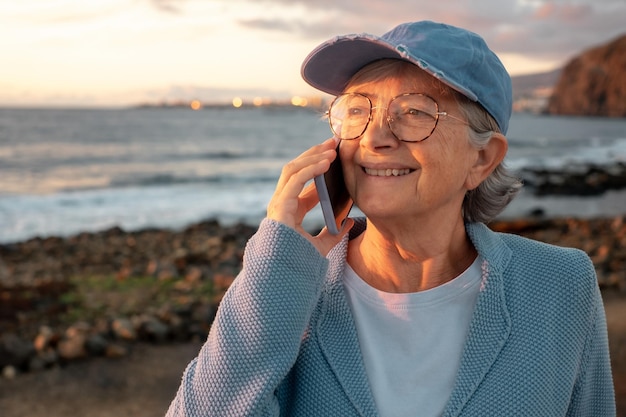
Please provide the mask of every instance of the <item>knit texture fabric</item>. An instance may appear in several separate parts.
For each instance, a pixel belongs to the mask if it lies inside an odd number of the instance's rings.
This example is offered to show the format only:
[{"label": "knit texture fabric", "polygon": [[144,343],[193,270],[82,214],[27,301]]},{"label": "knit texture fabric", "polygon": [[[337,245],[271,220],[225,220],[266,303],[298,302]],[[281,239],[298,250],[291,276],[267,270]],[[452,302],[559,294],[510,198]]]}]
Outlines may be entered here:
[{"label": "knit texture fabric", "polygon": [[[182,416],[378,416],[368,383],[353,319],[341,282],[348,242],[347,237],[325,258],[305,239],[295,231],[279,223],[265,219],[246,247],[243,268],[223,299],[205,345],[187,368],[178,391],[167,413],[167,417]],[[605,315],[593,265],[588,256],[579,250],[556,247],[513,235],[495,233],[482,224],[467,224],[468,235],[484,261],[481,287],[454,387],[443,416],[614,416],[616,412],[608,349]],[[352,237],[365,227],[361,219],[351,231]]]}]

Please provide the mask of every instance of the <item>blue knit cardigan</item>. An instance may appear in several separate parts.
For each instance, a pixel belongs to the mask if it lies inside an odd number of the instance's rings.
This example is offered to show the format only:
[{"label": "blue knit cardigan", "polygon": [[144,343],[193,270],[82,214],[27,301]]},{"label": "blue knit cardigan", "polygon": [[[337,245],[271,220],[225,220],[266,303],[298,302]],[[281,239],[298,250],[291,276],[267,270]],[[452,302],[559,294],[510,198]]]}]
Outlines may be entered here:
[{"label": "blue knit cardigan", "polygon": [[[378,416],[361,355],[356,329],[341,280],[346,258],[348,239],[344,239],[325,258],[305,239],[295,231],[279,223],[265,219],[246,247],[243,268],[223,299],[208,338],[197,358],[188,365],[176,396],[170,406],[167,416]],[[481,289],[471,322],[454,388],[444,411],[443,416],[615,416],[615,403],[609,357],[605,316],[593,265],[587,255],[578,250],[553,246],[512,235],[495,233],[482,224],[467,224],[468,235],[484,261]],[[353,238],[366,227],[361,219],[350,233]]]}]

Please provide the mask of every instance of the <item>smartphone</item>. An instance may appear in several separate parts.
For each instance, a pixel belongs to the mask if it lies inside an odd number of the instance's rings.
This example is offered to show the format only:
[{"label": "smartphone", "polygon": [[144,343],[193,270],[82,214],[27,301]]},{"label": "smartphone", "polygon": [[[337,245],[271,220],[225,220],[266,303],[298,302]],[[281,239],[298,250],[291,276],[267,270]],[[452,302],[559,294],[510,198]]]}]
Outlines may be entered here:
[{"label": "smartphone", "polygon": [[322,175],[314,177],[314,179],[325,223],[327,228],[330,233],[336,235],[341,233],[344,224],[352,207],[353,203],[345,185],[342,166],[338,154],[334,161],[332,162],[328,171]]}]

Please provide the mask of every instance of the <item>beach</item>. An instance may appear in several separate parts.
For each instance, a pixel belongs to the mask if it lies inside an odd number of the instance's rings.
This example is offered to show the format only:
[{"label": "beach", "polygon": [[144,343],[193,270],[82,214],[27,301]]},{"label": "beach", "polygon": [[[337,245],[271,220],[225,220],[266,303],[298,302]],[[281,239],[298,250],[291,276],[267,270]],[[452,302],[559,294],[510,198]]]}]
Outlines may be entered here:
[{"label": "beach", "polygon": [[[209,219],[180,230],[156,229],[128,232],[117,228],[95,233],[85,233],[63,238],[37,238],[18,243],[0,245],[0,293],[4,300],[0,312],[0,345],[3,376],[0,380],[0,408],[5,416],[58,416],[71,414],[97,416],[131,415],[138,416],[162,415],[173,397],[186,364],[194,357],[206,336],[219,301],[240,268],[244,245],[256,228],[241,224],[226,226]],[[609,337],[620,416],[626,416],[626,324],[623,319],[626,315],[626,215],[602,219],[523,219],[495,222],[489,226],[495,230],[522,235],[554,244],[581,248],[589,254],[595,265],[606,308]]]}]

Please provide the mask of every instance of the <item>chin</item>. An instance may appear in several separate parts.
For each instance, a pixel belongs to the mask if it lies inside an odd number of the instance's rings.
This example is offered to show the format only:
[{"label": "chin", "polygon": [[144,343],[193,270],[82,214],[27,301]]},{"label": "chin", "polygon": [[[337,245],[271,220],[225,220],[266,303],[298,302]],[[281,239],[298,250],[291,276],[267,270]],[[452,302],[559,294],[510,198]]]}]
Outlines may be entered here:
[{"label": "chin", "polygon": [[389,218],[401,216],[403,211],[395,209],[388,204],[381,205],[377,204],[367,204],[361,205],[355,204],[356,206],[366,217],[371,218]]}]

